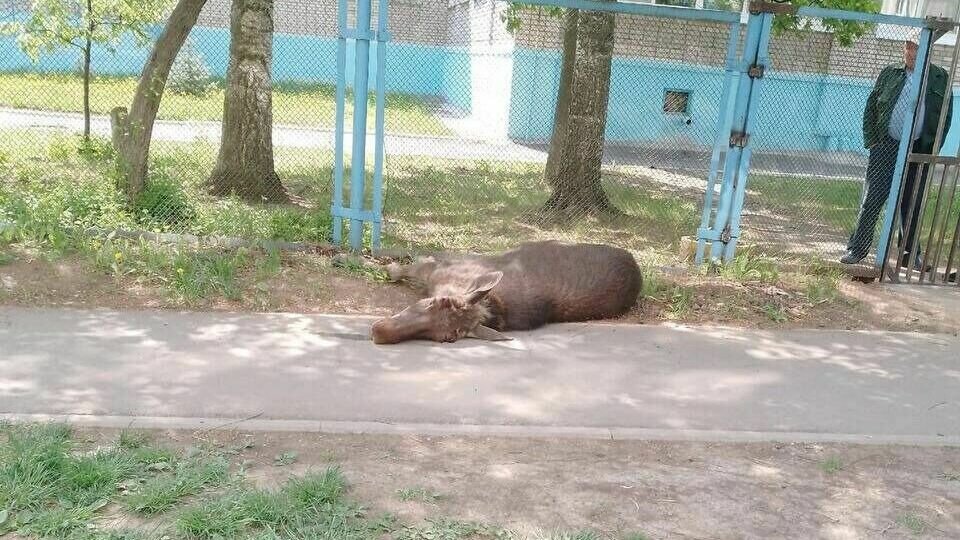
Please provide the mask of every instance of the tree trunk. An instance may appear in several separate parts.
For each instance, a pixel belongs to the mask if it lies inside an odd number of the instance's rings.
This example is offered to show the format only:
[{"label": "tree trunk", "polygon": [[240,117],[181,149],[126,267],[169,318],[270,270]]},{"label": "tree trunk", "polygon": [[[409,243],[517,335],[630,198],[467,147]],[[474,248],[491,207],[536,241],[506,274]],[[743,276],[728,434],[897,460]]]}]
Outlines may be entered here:
[{"label": "tree trunk", "polygon": [[261,202],[289,202],[289,198],[275,170],[272,140],[272,114],[271,73],[273,18],[273,0],[233,0],[231,15],[231,41],[220,150],[216,166],[209,180],[212,193],[219,195],[234,194],[250,201]]},{"label": "tree trunk", "polygon": [[114,145],[120,159],[122,188],[130,202],[135,201],[145,185],[152,131],[168,76],[172,66],[189,33],[194,26],[206,0],[179,0],[172,12],[162,33],[155,43],[139,80],[129,113],[120,106],[111,112]]},{"label": "tree trunk", "polygon": [[552,189],[552,194],[541,210],[548,215],[569,215],[578,216],[617,213],[601,186],[601,166],[604,145],[614,37],[614,14],[604,12],[569,10],[566,19],[561,77],[555,114],[555,121],[545,171],[545,179]]}]

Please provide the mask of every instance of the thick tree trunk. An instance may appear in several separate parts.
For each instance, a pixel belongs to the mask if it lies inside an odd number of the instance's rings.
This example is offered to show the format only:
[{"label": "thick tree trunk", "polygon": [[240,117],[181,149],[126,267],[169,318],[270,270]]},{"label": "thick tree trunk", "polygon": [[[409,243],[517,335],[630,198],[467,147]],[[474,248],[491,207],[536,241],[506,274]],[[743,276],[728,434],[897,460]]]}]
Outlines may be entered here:
[{"label": "thick tree trunk", "polygon": [[115,109],[111,113],[112,122],[113,142],[119,157],[121,168],[121,187],[131,202],[135,201],[145,185],[148,168],[149,151],[152,131],[168,76],[172,66],[189,33],[194,26],[206,0],[179,0],[172,12],[163,31],[154,46],[139,80],[129,113],[122,106]]},{"label": "thick tree trunk", "polygon": [[220,195],[234,194],[250,201],[288,202],[289,198],[275,170],[272,140],[272,116],[271,71],[273,20],[273,0],[233,0],[231,15],[231,40],[221,144],[217,164],[209,180],[212,193]]},{"label": "thick tree trunk", "polygon": [[554,191],[543,207],[544,213],[569,215],[604,214],[617,212],[603,191],[601,183],[601,169],[609,94],[614,35],[614,14],[601,12],[569,10],[566,19],[561,77],[553,130],[544,178]]}]

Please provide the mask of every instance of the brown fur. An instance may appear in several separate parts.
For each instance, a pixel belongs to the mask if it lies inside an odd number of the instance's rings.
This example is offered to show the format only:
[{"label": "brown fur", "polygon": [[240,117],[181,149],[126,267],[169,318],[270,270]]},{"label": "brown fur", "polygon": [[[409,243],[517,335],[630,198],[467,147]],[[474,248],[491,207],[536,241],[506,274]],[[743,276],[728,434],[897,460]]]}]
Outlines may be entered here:
[{"label": "brown fur", "polygon": [[[454,341],[477,332],[479,326],[505,331],[534,329],[548,323],[604,319],[623,315],[635,305],[642,283],[640,269],[630,253],[615,247],[592,244],[575,244],[548,241],[525,243],[510,251],[494,256],[462,256],[425,259],[407,266],[392,265],[388,270],[395,281],[409,281],[427,297],[394,316],[374,323],[373,338],[378,343],[394,343],[408,339],[432,339],[436,341]],[[490,277],[502,272],[498,282]]]}]

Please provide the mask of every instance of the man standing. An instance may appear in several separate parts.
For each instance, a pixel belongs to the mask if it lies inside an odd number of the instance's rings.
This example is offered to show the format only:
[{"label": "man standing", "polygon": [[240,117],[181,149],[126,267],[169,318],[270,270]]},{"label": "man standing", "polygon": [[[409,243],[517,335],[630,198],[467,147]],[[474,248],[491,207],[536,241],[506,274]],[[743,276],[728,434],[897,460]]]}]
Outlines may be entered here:
[{"label": "man standing", "polygon": [[[870,150],[864,191],[856,227],[848,242],[846,255],[841,258],[843,264],[855,264],[865,258],[872,244],[874,228],[880,212],[884,207],[890,191],[903,127],[913,113],[909,104],[918,45],[914,40],[904,42],[904,63],[887,66],[882,70],[867,101],[863,117],[864,146]],[[944,136],[950,128],[953,102],[952,91],[946,87],[948,77],[946,70],[930,63],[926,94],[920,101],[920,109],[913,132],[913,153],[932,154],[939,152],[933,148],[941,109],[946,95],[948,102],[944,130]],[[904,224],[910,212],[908,203],[918,176],[918,164],[910,164],[903,185],[904,202],[900,209],[901,218],[899,244],[904,255],[900,261],[900,266],[907,266],[910,256],[909,252],[919,223],[919,208],[926,181],[927,167],[921,174],[908,238],[904,239]],[[916,258],[918,269],[921,263],[919,252]]]}]

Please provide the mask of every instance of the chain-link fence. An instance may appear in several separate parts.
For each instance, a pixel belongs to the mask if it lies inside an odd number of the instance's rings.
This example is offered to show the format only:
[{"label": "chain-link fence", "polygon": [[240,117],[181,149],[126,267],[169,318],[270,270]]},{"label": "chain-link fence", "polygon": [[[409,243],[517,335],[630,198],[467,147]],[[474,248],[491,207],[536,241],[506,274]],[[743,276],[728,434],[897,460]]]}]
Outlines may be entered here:
[{"label": "chain-link fence", "polygon": [[[526,239],[557,238],[614,243],[638,251],[675,252],[682,236],[696,237],[715,140],[726,137],[720,126],[731,24],[640,15],[583,13],[574,22],[560,9],[517,8],[496,0],[392,0],[389,9],[385,89],[384,246],[486,251],[504,248]],[[259,52],[234,65],[236,91],[230,92],[231,1],[208,0],[173,68],[153,131],[148,176],[143,192],[129,205],[118,187],[109,113],[115,106],[129,107],[153,41],[159,38],[162,25],[145,25],[147,41],[140,45],[128,31],[113,47],[93,44],[89,90],[91,143],[80,142],[84,121],[83,45],[59,43],[31,58],[16,35],[0,37],[0,218],[39,234],[53,226],[70,225],[297,241],[330,241],[337,63],[337,0],[276,0],[271,11],[255,13],[265,30],[272,15],[269,79],[266,70],[265,32],[245,25],[241,41]],[[770,46],[771,62],[760,99],[743,226],[746,241],[785,254],[840,259],[855,227],[870,159],[863,141],[863,112],[881,68],[902,59],[907,27],[868,27],[847,46],[836,31],[814,24],[810,31],[775,34]],[[605,43],[585,41],[607,34],[613,47],[608,79],[602,58],[580,58],[571,86],[562,81],[565,37],[602,52]],[[7,0],[0,7],[0,20],[23,33],[32,15],[28,1]],[[346,151],[349,155],[352,124],[353,41],[347,40]],[[564,86],[578,91],[558,109]],[[375,117],[372,92],[367,123],[371,135]],[[579,36],[564,32],[572,23],[583,26]],[[950,52],[937,44],[934,61]],[[377,28],[378,2],[374,2],[372,28]],[[371,170],[373,143],[366,145]],[[945,148],[957,145],[948,133]],[[736,37],[742,50],[744,29]]]},{"label": "chain-link fence", "polygon": [[[920,39],[919,29],[887,24],[877,25],[861,24],[838,31],[853,39],[844,45],[834,32],[816,31],[827,27],[822,19],[809,20],[814,31],[775,35],[769,47],[772,64],[765,75],[767,81],[760,98],[754,154],[743,220],[748,239],[782,253],[873,264],[904,123],[909,123],[913,113],[900,91],[906,79],[908,91],[911,79],[905,75],[904,62],[913,62]],[[928,154],[933,137],[928,134],[936,131],[937,111],[930,111],[925,122],[918,122],[912,151]],[[933,64],[942,66],[953,48],[935,44],[932,53]],[[932,90],[924,104],[947,103],[942,87]],[[904,185],[908,188],[919,175],[915,165],[910,168]],[[943,151],[956,154],[955,137],[948,137]]]}]

